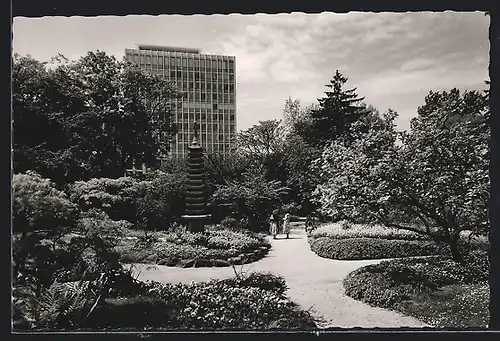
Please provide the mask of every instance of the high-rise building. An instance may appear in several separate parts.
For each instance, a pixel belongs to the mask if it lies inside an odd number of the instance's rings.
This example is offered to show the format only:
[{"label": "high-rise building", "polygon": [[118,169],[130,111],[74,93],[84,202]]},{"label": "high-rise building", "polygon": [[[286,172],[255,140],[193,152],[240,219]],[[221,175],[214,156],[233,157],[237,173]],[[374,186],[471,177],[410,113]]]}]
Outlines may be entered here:
[{"label": "high-rise building", "polygon": [[194,128],[192,124],[196,121],[198,126],[198,140],[207,153],[215,152],[224,153],[230,150],[233,146],[236,130],[236,89],[235,56],[230,56],[203,54],[197,49],[171,47],[147,45],[138,45],[136,49],[125,49],[126,60],[138,65],[145,71],[160,75],[176,84],[183,96],[175,101],[176,121],[179,130],[171,146],[171,157],[176,158],[183,158],[187,156],[187,148],[191,141]]}]

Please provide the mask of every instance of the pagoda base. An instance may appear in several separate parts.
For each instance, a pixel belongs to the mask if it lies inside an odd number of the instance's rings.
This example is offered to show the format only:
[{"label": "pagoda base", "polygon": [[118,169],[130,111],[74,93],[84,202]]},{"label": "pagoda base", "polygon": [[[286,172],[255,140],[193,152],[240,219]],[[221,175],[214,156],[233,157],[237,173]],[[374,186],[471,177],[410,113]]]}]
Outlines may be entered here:
[{"label": "pagoda base", "polygon": [[205,221],[211,217],[211,215],[209,214],[205,214],[201,215],[183,215],[182,217],[187,223],[187,227],[189,231],[193,233],[204,232]]}]

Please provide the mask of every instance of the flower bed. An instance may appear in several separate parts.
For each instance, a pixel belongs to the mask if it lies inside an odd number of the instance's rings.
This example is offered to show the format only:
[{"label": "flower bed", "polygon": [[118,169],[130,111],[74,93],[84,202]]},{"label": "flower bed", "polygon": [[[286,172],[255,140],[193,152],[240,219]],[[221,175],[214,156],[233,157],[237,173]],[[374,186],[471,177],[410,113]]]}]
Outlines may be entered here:
[{"label": "flower bed", "polygon": [[[104,306],[97,310],[92,318],[88,323],[87,327],[106,329],[148,327],[152,329],[179,330],[207,329],[213,330],[284,329],[311,329],[316,327],[313,318],[285,296],[286,284],[282,278],[267,274],[253,274],[245,278],[234,278],[189,284],[163,284],[155,282],[150,282],[145,285],[143,292],[135,297],[129,298],[107,300]],[[269,283],[278,283],[277,288],[268,286]]]},{"label": "flower bed", "polygon": [[139,243],[143,237],[130,237],[124,240],[115,248],[121,256],[121,261],[125,263],[148,263],[171,266],[192,267],[219,267],[250,263],[263,258],[269,251],[270,245],[264,237],[250,232],[238,232],[227,230],[208,229],[204,234],[187,232],[155,233],[150,235],[149,242]]},{"label": "flower bed", "polygon": [[309,234],[311,238],[327,237],[337,239],[368,238],[376,238],[390,240],[394,239],[399,240],[428,240],[429,238],[423,235],[410,231],[384,227],[379,225],[340,224],[334,223],[336,224],[329,224],[318,227]]},{"label": "flower bed", "polygon": [[[378,259],[438,255],[450,255],[450,248],[445,243],[437,243],[427,236],[411,231],[389,228],[378,225],[362,225],[341,223],[339,224],[330,224],[319,227],[309,233],[309,241],[311,250],[320,256],[326,258],[344,260]],[[482,236],[471,236],[470,231],[462,231],[458,245],[462,248],[481,250],[488,250],[487,238]]]},{"label": "flower bed", "polygon": [[392,309],[417,318],[431,325],[441,327],[485,327],[488,320],[488,266],[487,257],[484,252],[473,252],[468,258],[464,264],[459,264],[446,256],[442,256],[384,261],[378,264],[366,266],[351,272],[343,281],[346,295],[373,306]]},{"label": "flower bed", "polygon": [[414,256],[425,256],[441,254],[448,254],[449,250],[443,245],[438,244],[432,241],[416,240],[381,239],[375,238],[343,238],[339,239],[327,237],[309,238],[309,241],[311,250],[321,257],[325,258],[343,260],[381,259],[386,258],[394,258]]}]

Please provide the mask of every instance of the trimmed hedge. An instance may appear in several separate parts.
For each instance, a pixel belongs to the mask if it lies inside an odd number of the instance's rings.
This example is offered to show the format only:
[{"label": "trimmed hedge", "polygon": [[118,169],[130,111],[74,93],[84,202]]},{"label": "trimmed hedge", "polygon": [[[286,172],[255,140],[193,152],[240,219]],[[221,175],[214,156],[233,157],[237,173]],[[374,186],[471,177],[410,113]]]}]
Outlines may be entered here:
[{"label": "trimmed hedge", "polygon": [[373,259],[394,258],[416,256],[425,256],[443,254],[449,253],[447,246],[437,244],[433,241],[411,240],[383,239],[375,238],[348,238],[338,239],[327,237],[320,237],[318,238],[310,238],[309,241],[311,250],[321,257],[325,258],[343,260],[354,260]]}]

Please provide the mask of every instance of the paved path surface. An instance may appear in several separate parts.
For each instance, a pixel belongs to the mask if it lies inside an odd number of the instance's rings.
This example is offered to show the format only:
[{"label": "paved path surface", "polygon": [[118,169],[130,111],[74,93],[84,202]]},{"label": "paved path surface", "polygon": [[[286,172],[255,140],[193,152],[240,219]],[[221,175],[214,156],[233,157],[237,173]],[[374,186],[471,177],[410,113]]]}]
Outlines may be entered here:
[{"label": "paved path surface", "polygon": [[[413,318],[380,308],[374,308],[345,296],[341,280],[354,269],[370,264],[378,263],[380,260],[356,261],[340,261],[321,258],[310,250],[304,228],[293,228],[290,235],[291,239],[283,239],[271,240],[273,246],[268,256],[257,262],[243,266],[243,271],[263,271],[283,276],[289,286],[288,295],[290,299],[299,304],[305,309],[311,309],[312,315],[321,320],[319,326],[323,328],[330,327],[363,327],[367,328],[378,327],[423,327],[427,325]],[[226,278],[234,275],[234,270],[230,268],[180,268],[163,266],[135,264],[139,280],[152,280],[165,283],[186,283],[204,281],[214,278]]]}]

